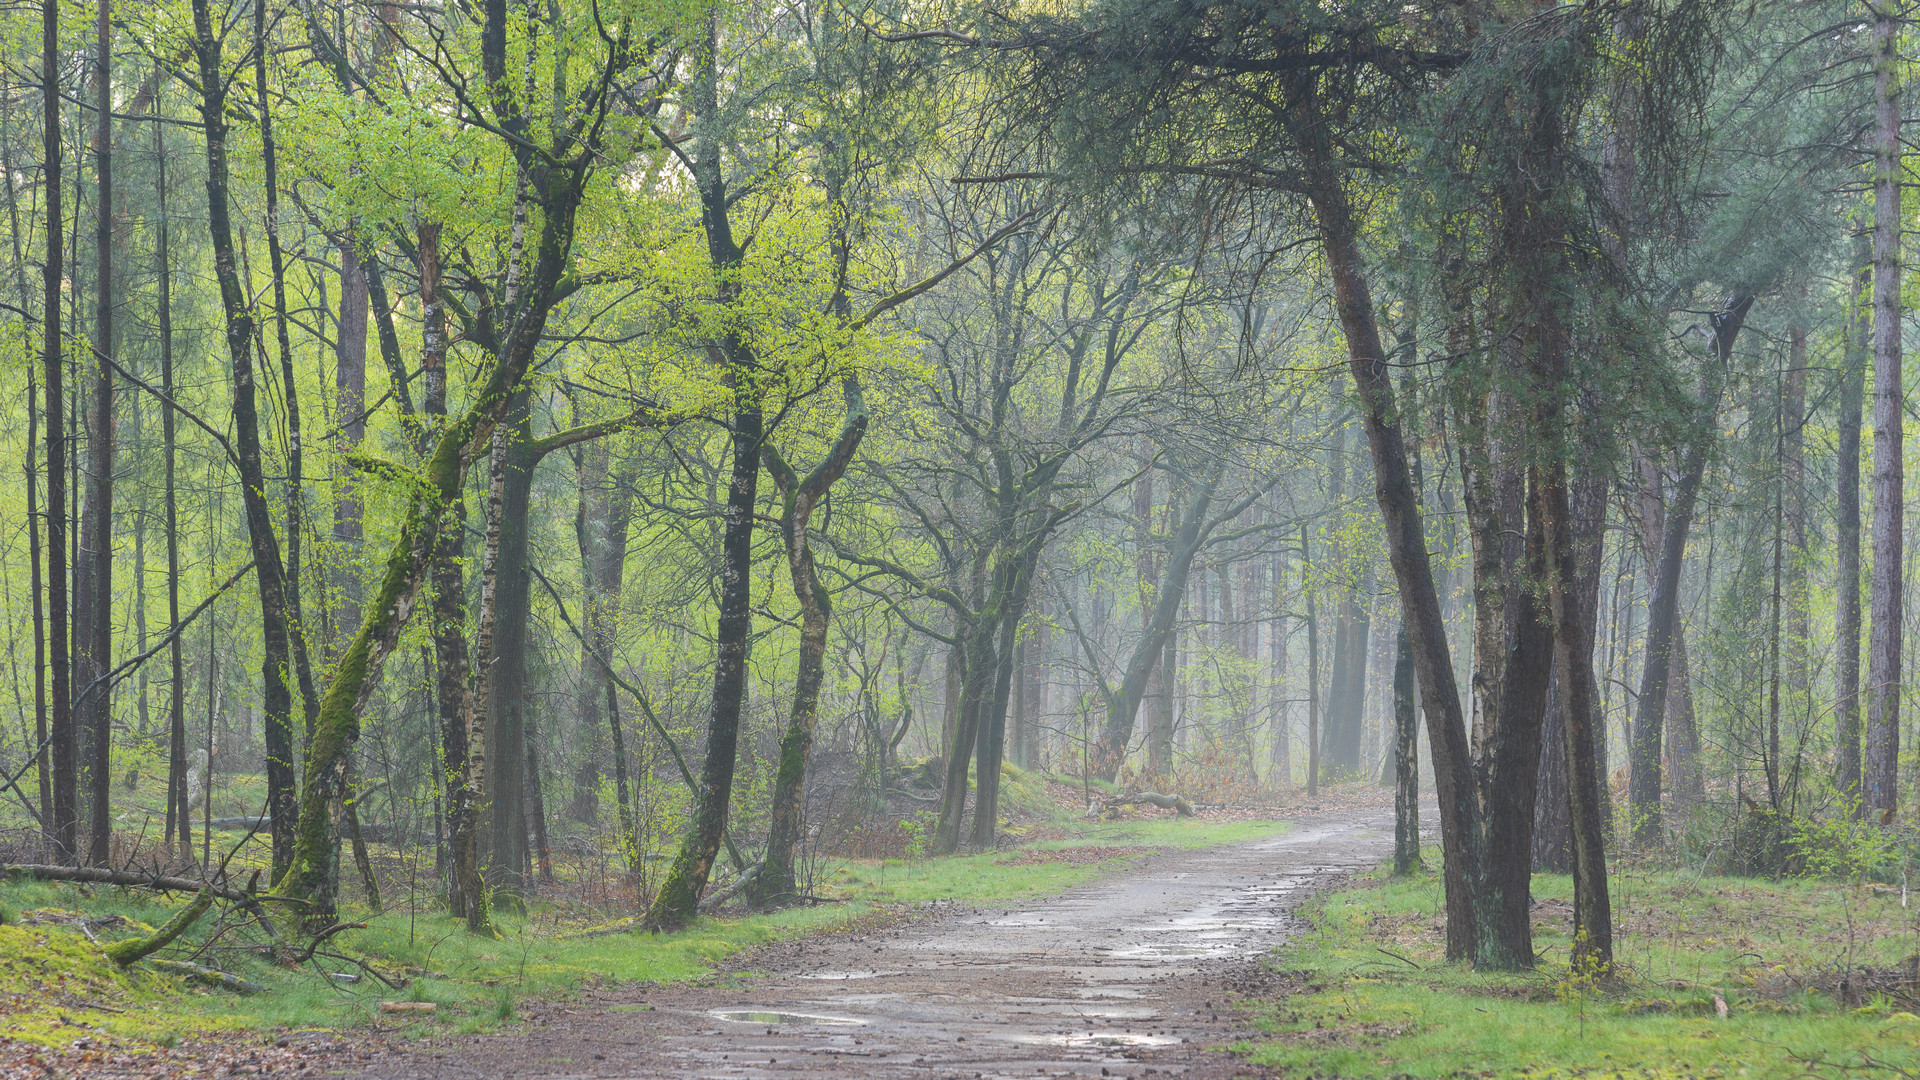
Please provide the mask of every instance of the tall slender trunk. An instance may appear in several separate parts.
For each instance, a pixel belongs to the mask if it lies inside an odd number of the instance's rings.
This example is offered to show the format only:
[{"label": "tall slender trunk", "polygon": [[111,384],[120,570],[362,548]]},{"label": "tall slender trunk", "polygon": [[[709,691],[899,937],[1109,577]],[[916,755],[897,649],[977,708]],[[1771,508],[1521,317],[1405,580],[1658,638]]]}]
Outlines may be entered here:
[{"label": "tall slender trunk", "polygon": [[490,550],[482,572],[486,575],[483,643],[486,732],[489,766],[499,781],[486,792],[487,817],[483,858],[491,887],[517,893],[525,888],[524,870],[529,861],[526,785],[512,780],[526,774],[525,693],[531,577],[528,567],[531,486],[535,463],[527,449],[531,438],[530,394],[525,388],[515,390],[505,418],[495,432],[487,528]]},{"label": "tall slender trunk", "polygon": [[[176,844],[184,863],[192,861],[191,818],[186,776],[187,764],[183,635],[175,632],[169,643],[169,743],[167,841]],[[162,392],[174,400],[173,342],[171,300],[172,277],[165,124],[154,124],[157,210],[156,248],[157,274],[157,314]],[[163,450],[163,489],[167,570],[168,626],[178,628],[181,616],[179,590],[180,564],[177,497],[175,413],[170,407],[161,410]]]},{"label": "tall slender trunk", "polygon": [[[590,748],[597,743],[602,721],[600,710],[602,698],[606,703],[605,727],[612,740],[618,818],[623,851],[634,857],[633,810],[628,793],[623,732],[618,717],[614,685],[609,675],[619,626],[628,538],[633,502],[632,482],[637,474],[637,461],[630,460],[614,470],[606,467],[608,451],[598,444],[586,448],[581,473],[581,508],[576,531],[584,566],[583,639],[580,673],[579,731]],[[599,774],[598,761],[589,752],[576,779],[577,792],[572,817],[588,821],[596,811],[597,793],[586,789],[585,777],[597,788]]]},{"label": "tall slender trunk", "polygon": [[[479,868],[479,821],[486,760],[484,736],[471,714],[470,663],[466,633],[467,613],[463,571],[467,520],[464,485],[454,491],[443,511],[430,555],[431,622],[445,827],[452,871],[446,883],[450,914],[465,920],[470,933],[492,934],[489,906]],[[422,221],[415,231],[422,313],[422,392],[418,433],[424,454],[446,427],[447,405],[446,351],[448,344],[439,243],[441,228],[437,221]]]},{"label": "tall slender trunk", "polygon": [[1316,592],[1310,582],[1312,564],[1308,528],[1303,524],[1300,531],[1302,589],[1306,611],[1306,626],[1308,642],[1308,723],[1306,735],[1307,764],[1306,777],[1309,797],[1318,797],[1319,787],[1321,731],[1320,656]]},{"label": "tall slender trunk", "polygon": [[[648,913],[647,923],[663,928],[678,928],[694,916],[728,822],[740,723],[746,693],[748,648],[752,616],[750,602],[753,521],[765,420],[742,385],[732,424],[733,462],[724,513],[719,611],[717,619],[715,681],[700,788],[688,833]],[[729,339],[727,353],[735,357],[745,356],[745,343]],[[727,248],[735,254],[723,264],[730,265],[738,258],[729,238]]]},{"label": "tall slender trunk", "polygon": [[1797,698],[1803,698],[1810,686],[1809,649],[1811,645],[1808,568],[1805,440],[1807,363],[1807,337],[1805,329],[1796,325],[1789,329],[1789,364],[1784,376],[1783,484],[1786,539],[1789,560],[1786,569],[1786,668],[1788,683]]},{"label": "tall slender trunk", "polygon": [[97,187],[95,214],[96,267],[93,354],[86,358],[84,369],[93,375],[87,402],[87,450],[84,503],[78,556],[74,569],[74,720],[82,741],[89,816],[89,861],[96,866],[108,863],[112,820],[110,805],[111,693],[104,679],[111,667],[112,623],[113,470],[115,429],[113,376],[109,361],[114,354],[112,132],[111,7],[107,0],[99,0],[96,19],[94,168]]},{"label": "tall slender trunk", "polygon": [[[981,736],[982,718],[986,711],[994,660],[994,632],[998,624],[997,607],[987,606],[959,620],[962,629],[966,662],[961,685],[958,712],[937,819],[935,849],[943,854],[959,847],[966,801],[969,788],[968,778]],[[997,589],[987,597],[990,605],[998,598]]]},{"label": "tall slender trunk", "polygon": [[1701,377],[1701,391],[1672,502],[1667,507],[1648,610],[1644,667],[1631,734],[1629,796],[1634,844],[1643,847],[1659,845],[1663,834],[1661,759],[1674,644],[1677,633],[1681,573],[1697,495],[1714,437],[1714,419],[1732,347],[1752,303],[1752,296],[1736,295],[1712,318],[1713,330]]},{"label": "tall slender trunk", "polygon": [[1025,614],[1039,553],[1052,528],[1045,526],[1030,529],[1005,553],[1009,564],[1004,574],[996,628],[991,694],[983,703],[984,712],[980,722],[975,768],[976,800],[968,842],[977,849],[990,850],[996,842],[998,800],[1004,752],[1005,732],[1018,628]]},{"label": "tall slender trunk", "polygon": [[763,904],[788,899],[797,893],[793,859],[804,828],[805,774],[811,751],[819,694],[824,681],[827,639],[832,612],[832,598],[817,574],[807,532],[814,510],[851,463],[867,428],[868,416],[858,381],[848,376],[843,385],[847,413],[841,430],[827,455],[803,480],[770,444],[762,447],[762,457],[782,496],[781,533],[792,585],[801,609],[801,637],[793,701],[787,729],[782,738],[770,813],[769,837],[762,870],[752,889],[754,900]]},{"label": "tall slender trunk", "polygon": [[42,524],[37,503],[38,480],[38,397],[37,374],[30,364],[28,370],[28,422],[25,452],[26,507],[29,539],[31,604],[34,641],[35,743],[34,754],[42,848],[49,851],[54,846],[52,793],[48,744],[46,658],[47,624],[43,591]]},{"label": "tall slender trunk", "polygon": [[535,718],[529,714],[524,721],[527,738],[524,775],[526,811],[533,864],[532,870],[541,884],[553,884],[555,880],[551,860],[551,852],[538,750],[539,740]]},{"label": "tall slender trunk", "polygon": [[1889,6],[1877,11],[1875,81],[1876,121],[1873,247],[1873,360],[1874,364],[1873,553],[1863,785],[1863,805],[1872,810],[1886,812],[1898,806],[1899,724],[1902,664],[1904,479],[1901,296],[1902,162],[1899,27]]},{"label": "tall slender trunk", "polygon": [[1268,667],[1270,716],[1271,722],[1270,783],[1283,786],[1292,784],[1290,683],[1288,665],[1290,628],[1285,610],[1285,555],[1277,549],[1271,558],[1270,573],[1272,584],[1269,641],[1270,658]]},{"label": "tall slender trunk", "polygon": [[1148,613],[1142,635],[1129,655],[1120,683],[1105,701],[1106,714],[1094,752],[1093,772],[1111,783],[1119,771],[1153,672],[1172,638],[1181,603],[1186,597],[1193,562],[1217,523],[1209,517],[1215,491],[1223,470],[1211,467],[1175,518],[1169,505],[1175,533],[1169,539],[1170,547],[1152,595],[1153,605]]},{"label": "tall slender trunk", "polygon": [[261,674],[269,807],[272,818],[273,872],[277,881],[292,858],[296,791],[291,720],[292,700],[287,681],[289,647],[281,553],[267,501],[253,354],[255,323],[237,262],[230,215],[226,79],[220,39],[215,34],[209,0],[194,0],[195,48],[201,87],[201,114],[206,145],[209,230],[226,325],[226,343],[233,387],[232,417],[244,509],[260,601],[263,647]]},{"label": "tall slender trunk", "polygon": [[1418,722],[1413,650],[1406,627],[1403,623],[1396,636],[1396,655],[1393,683],[1394,722],[1395,826],[1394,874],[1399,875],[1411,874],[1421,867],[1418,796]]},{"label": "tall slender trunk", "polygon": [[[313,665],[307,656],[307,628],[300,601],[301,551],[305,542],[305,447],[301,441],[300,412],[300,381],[294,372],[294,351],[286,326],[286,256],[280,247],[280,168],[273,130],[273,98],[267,94],[267,3],[257,0],[253,6],[253,90],[261,150],[261,181],[267,197],[267,266],[273,287],[273,336],[280,361],[280,397],[286,413],[286,524],[286,560],[280,581],[286,609],[286,632],[294,663],[294,679],[299,687],[305,742],[313,742],[313,720],[319,709],[319,692],[313,688]],[[275,840],[283,846],[282,863],[294,855],[292,819],[300,809],[298,790],[288,783],[272,813],[284,813],[289,825],[275,830]],[[354,817],[353,803],[347,801],[345,812]],[[292,745],[292,731],[285,737]]]},{"label": "tall slender trunk", "polygon": [[1592,619],[1581,607],[1586,598],[1577,515],[1568,498],[1564,464],[1556,462],[1544,469],[1538,498],[1545,523],[1555,663],[1561,679],[1560,724],[1566,767],[1575,898],[1573,957],[1603,971],[1612,965],[1612,922],[1600,798],[1601,776],[1596,750],[1592,658]]},{"label": "tall slender trunk", "polygon": [[[39,407],[38,372],[30,362],[27,366],[26,399],[27,428],[23,457],[30,570],[30,602],[34,647],[34,767],[36,774],[39,821],[43,851],[52,848],[52,797],[48,750],[46,678],[46,625],[42,547],[42,523],[38,503]],[[4,171],[18,310],[24,313],[33,302],[19,211],[19,186],[11,179],[18,175],[9,143],[0,147],[0,171]],[[11,121],[11,99],[0,113],[0,119]]]},{"label": "tall slender trunk", "polygon": [[[1403,621],[1415,646],[1416,674],[1429,731],[1442,828],[1449,956],[1495,967],[1520,966],[1532,959],[1478,940],[1474,894],[1469,879],[1484,853],[1478,850],[1480,806],[1463,713],[1427,547],[1426,536],[1372,300],[1358,246],[1358,225],[1317,111],[1310,102],[1294,106],[1288,125],[1311,165],[1310,198],[1333,283],[1336,310],[1349,351],[1348,369],[1354,380],[1374,465],[1377,497],[1390,558],[1399,587]],[[1518,925],[1507,924],[1508,940],[1528,940],[1524,897],[1519,897]],[[1501,910],[1511,920],[1511,907]]]},{"label": "tall slender trunk", "polygon": [[[752,627],[751,592],[752,543],[761,458],[766,432],[756,380],[759,362],[751,346],[734,332],[712,343],[733,396],[731,434],[732,463],[723,516],[714,685],[700,788],[688,831],[645,919],[651,927],[678,928],[694,917],[727,826],[741,717],[747,690],[747,660]],[[713,135],[702,138],[692,159],[711,271],[718,283],[716,300],[722,311],[739,299],[739,285],[734,276],[745,254],[732,233],[721,144]],[[703,122],[719,123],[718,24],[710,17],[692,74],[689,101]]]},{"label": "tall slender trunk", "polygon": [[1865,377],[1872,320],[1861,309],[1869,288],[1871,271],[1864,251],[1856,253],[1856,275],[1841,376],[1836,457],[1836,536],[1835,694],[1836,786],[1842,797],[1858,806],[1861,795],[1861,737],[1859,689],[1862,610],[1860,587],[1861,521],[1860,498],[1860,445]]},{"label": "tall slender trunk", "polygon": [[[335,351],[334,393],[338,435],[336,454],[343,455],[358,451],[365,438],[365,392],[369,291],[367,274],[360,257],[355,231],[349,229],[337,242],[341,260],[338,338]],[[350,569],[364,539],[363,508],[352,468],[340,466],[333,479],[334,493],[331,538],[340,567],[333,588],[334,596],[324,654],[331,661],[356,627],[361,599],[360,575]],[[411,400],[404,400],[403,413],[412,414]]]},{"label": "tall slender trunk", "polygon": [[51,685],[50,730],[53,844],[56,858],[69,863],[78,857],[77,752],[72,706],[69,655],[68,545],[67,494],[68,489],[61,296],[65,275],[65,257],[59,69],[62,61],[57,0],[42,0],[42,67],[43,131],[42,185],[44,194],[46,247],[43,262],[42,352],[47,470],[46,514],[48,679]]}]

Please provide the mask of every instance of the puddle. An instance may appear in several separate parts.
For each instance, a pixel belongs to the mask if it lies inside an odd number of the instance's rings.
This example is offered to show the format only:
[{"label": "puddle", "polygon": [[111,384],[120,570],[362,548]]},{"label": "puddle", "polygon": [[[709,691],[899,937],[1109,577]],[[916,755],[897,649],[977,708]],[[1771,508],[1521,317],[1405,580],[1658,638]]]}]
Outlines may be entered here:
[{"label": "puddle", "polygon": [[1042,928],[1049,930],[1077,930],[1077,927],[1056,920],[1050,923],[1046,917],[1030,915],[1017,915],[1015,916],[987,921],[985,925],[1001,927],[1019,927]]},{"label": "puddle", "polygon": [[1149,1006],[1092,1006],[1078,1002],[1064,1001],[1034,1003],[1028,1010],[1032,1013],[1087,1017],[1115,1020],[1141,1021],[1161,1018],[1159,1010]]},{"label": "puddle", "polygon": [[863,1026],[867,1021],[849,1017],[782,1011],[768,1011],[745,1009],[710,1010],[709,1015],[724,1021],[761,1025]]},{"label": "puddle", "polygon": [[1164,1047],[1178,1044],[1182,1041],[1178,1036],[1125,1032],[1073,1032],[1071,1033],[1022,1036],[1016,1041],[1074,1048]]},{"label": "puddle", "polygon": [[1192,957],[1216,955],[1229,950],[1224,947],[1209,947],[1189,945],[1173,945],[1145,945],[1124,949],[1109,950],[1105,955],[1113,958],[1134,959],[1148,959],[1174,957]]},{"label": "puddle", "polygon": [[831,981],[871,979],[898,976],[906,973],[899,971],[858,970],[848,970],[844,971],[825,971],[799,975],[800,979]]}]

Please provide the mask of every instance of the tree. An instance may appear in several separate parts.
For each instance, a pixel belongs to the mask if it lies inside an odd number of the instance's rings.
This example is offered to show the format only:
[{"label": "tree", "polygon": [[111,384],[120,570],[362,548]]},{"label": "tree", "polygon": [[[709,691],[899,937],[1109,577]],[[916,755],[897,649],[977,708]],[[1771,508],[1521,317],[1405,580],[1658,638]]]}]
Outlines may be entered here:
[{"label": "tree", "polygon": [[1872,346],[1874,374],[1873,530],[1867,696],[1862,793],[1864,807],[1884,813],[1898,806],[1899,706],[1902,659],[1904,473],[1903,469],[1904,403],[1902,380],[1901,214],[1904,167],[1900,140],[1902,99],[1898,54],[1899,28],[1891,6],[1873,7],[1875,124],[1872,277],[1873,287]]}]

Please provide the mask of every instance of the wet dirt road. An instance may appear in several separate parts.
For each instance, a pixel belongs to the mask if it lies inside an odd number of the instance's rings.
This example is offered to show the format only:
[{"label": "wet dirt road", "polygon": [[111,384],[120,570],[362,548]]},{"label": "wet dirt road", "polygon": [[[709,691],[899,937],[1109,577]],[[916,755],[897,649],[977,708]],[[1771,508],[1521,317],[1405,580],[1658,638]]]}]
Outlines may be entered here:
[{"label": "wet dirt road", "polygon": [[1290,912],[1311,891],[1347,872],[1374,864],[1391,849],[1390,818],[1372,814],[1306,821],[1285,835],[1239,846],[1155,853],[1121,875],[1024,906],[941,913],[887,929],[784,943],[741,958],[736,971],[699,984],[602,993],[578,1002],[523,1008],[523,1022],[501,1035],[397,1048],[357,1074],[369,1080],[468,1080],[472,1078],[902,1078],[1182,1076],[1193,1080],[1262,1074],[1220,1050],[1246,1029],[1231,1004],[1239,991],[1263,982],[1257,959],[1300,925]]}]

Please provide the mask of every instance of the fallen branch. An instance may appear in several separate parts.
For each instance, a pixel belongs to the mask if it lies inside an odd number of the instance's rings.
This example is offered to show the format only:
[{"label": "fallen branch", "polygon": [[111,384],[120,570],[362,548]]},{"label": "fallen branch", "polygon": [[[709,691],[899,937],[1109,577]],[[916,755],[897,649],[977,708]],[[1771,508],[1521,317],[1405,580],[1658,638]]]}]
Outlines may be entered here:
[{"label": "fallen branch", "polygon": [[922,795],[900,787],[888,788],[887,793],[901,795],[917,801],[930,803],[939,802],[941,797],[937,795]]},{"label": "fallen branch", "polygon": [[697,906],[699,912],[705,913],[718,908],[736,895],[756,878],[763,866],[763,862],[755,862],[742,871],[729,885],[701,901]]},{"label": "fallen branch", "polygon": [[388,977],[363,960],[349,955],[324,950],[317,952],[319,956],[355,965],[380,982],[392,989],[404,989],[410,982],[403,977],[397,980]]},{"label": "fallen branch", "polygon": [[265,993],[265,987],[226,972],[194,963],[160,960],[148,960],[149,964],[157,970],[203,983],[217,988],[226,989],[241,993]]},{"label": "fallen branch", "polygon": [[305,904],[305,900],[278,896],[257,894],[187,878],[94,867],[78,867],[36,864],[0,864],[0,874],[28,876],[40,880],[148,888],[162,891],[198,892],[204,889],[211,890],[211,896],[255,908],[262,901]]},{"label": "fallen branch", "polygon": [[1172,795],[1153,792],[1142,792],[1131,795],[1106,799],[1104,805],[1108,808],[1145,803],[1163,809],[1175,810],[1180,817],[1192,817],[1195,813],[1193,805],[1185,798],[1176,794]]},{"label": "fallen branch", "polygon": [[210,908],[214,899],[211,884],[201,889],[190,903],[159,929],[146,936],[113,943],[102,948],[105,955],[118,966],[124,968],[146,957],[171,943]]},{"label": "fallen branch", "polygon": [[317,934],[309,944],[304,952],[294,959],[293,963],[300,964],[305,963],[311,959],[322,944],[334,935],[350,929],[367,929],[369,924],[362,922],[341,922],[328,927]]}]

